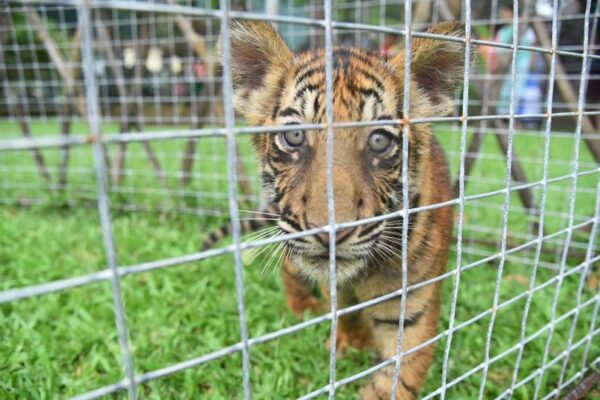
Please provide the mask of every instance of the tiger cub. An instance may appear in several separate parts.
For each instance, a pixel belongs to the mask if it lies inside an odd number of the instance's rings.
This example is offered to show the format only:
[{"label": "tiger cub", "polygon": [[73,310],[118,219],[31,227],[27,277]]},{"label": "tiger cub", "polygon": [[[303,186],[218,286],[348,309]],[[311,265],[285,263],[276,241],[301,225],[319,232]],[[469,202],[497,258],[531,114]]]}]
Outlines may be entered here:
[{"label": "tiger cub", "polygon": [[[268,23],[232,21],[230,27],[230,65],[234,88],[234,106],[251,125],[262,126],[326,123],[325,56],[323,49],[294,54]],[[334,129],[333,186],[336,222],[347,222],[397,211],[403,207],[401,127],[383,123],[377,126]],[[264,186],[271,196],[272,205],[280,212],[278,226],[283,233],[290,233],[328,225],[328,212],[326,190],[326,131],[287,130],[279,133],[264,133],[253,136],[253,144],[257,154]],[[333,112],[335,122],[402,120],[405,53],[388,58],[376,53],[355,48],[337,47],[333,53]],[[336,236],[336,262],[339,308],[369,300],[401,288],[401,218],[337,230]],[[437,117],[449,114],[453,107],[453,95],[463,80],[465,51],[463,42],[416,38],[412,42],[411,67],[410,118]],[[319,281],[327,297],[329,234],[322,233],[288,241],[283,264],[283,277],[288,305],[295,314],[316,308],[318,303],[307,281]],[[447,206],[411,215],[408,243],[408,283],[413,285],[440,275],[446,267],[453,220],[451,208]],[[447,201],[451,196],[447,161],[428,124],[410,124],[409,145],[409,196],[411,208]],[[393,357],[396,352],[401,299],[395,298],[340,318],[337,335],[337,349],[342,352],[348,346],[359,347],[374,346],[381,358]],[[408,350],[435,336],[440,306],[440,282],[409,291],[406,304],[403,349]],[[413,399],[418,395],[433,357],[435,346],[431,345],[403,357],[396,395],[400,399]],[[361,391],[362,399],[386,399],[391,397],[393,365],[377,372]],[[465,34],[462,24],[449,22],[436,25],[428,32],[463,38]]]}]

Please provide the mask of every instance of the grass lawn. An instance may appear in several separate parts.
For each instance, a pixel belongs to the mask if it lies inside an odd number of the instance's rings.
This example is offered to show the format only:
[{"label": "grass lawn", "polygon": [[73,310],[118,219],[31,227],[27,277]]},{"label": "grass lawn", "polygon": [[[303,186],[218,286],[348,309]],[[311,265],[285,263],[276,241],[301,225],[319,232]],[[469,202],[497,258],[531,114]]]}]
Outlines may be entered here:
[{"label": "grass lawn", "polygon": [[[0,305],[0,399],[70,397],[119,381],[124,376],[114,318],[110,282],[101,282],[65,291]],[[93,206],[95,191],[90,148],[83,147],[72,150],[68,188],[48,192],[27,152],[0,153],[0,200],[8,205],[0,206],[0,291],[104,270],[106,265],[98,214]],[[136,373],[145,373],[205,354],[240,341],[232,255],[228,255],[151,272],[129,275],[121,280]],[[153,144],[167,174],[170,191],[161,192],[140,146],[130,145],[125,185],[111,190],[111,204],[161,205],[173,209],[201,207],[227,210],[223,145],[219,139],[208,139],[201,141],[193,180],[185,190],[177,189],[182,141],[157,142]],[[251,348],[251,382],[254,399],[294,398],[328,384],[328,353],[324,347],[330,326],[325,323]],[[129,212],[114,209],[112,219],[119,266],[124,266],[197,252],[200,241],[224,220],[174,211],[161,213]],[[178,398],[241,398],[241,355],[237,353],[139,386],[140,397],[153,399]],[[244,284],[249,336],[256,337],[300,322],[285,307],[278,270],[262,272],[263,259],[246,266]],[[462,266],[498,253],[504,194],[466,203]],[[556,286],[554,281],[534,292],[525,335],[535,337],[525,345],[518,380],[531,379],[516,391],[514,398],[532,399],[537,379],[527,378],[542,365]],[[458,296],[455,327],[491,309],[499,262],[497,258],[462,272]],[[598,324],[592,327],[598,291],[593,279],[599,275],[597,262],[591,278],[583,281],[582,308],[576,319],[572,343],[581,344],[569,354],[565,380],[580,370],[587,346],[586,364],[599,363]],[[482,365],[490,316],[486,316],[454,332],[447,374],[449,382]],[[573,272],[561,282],[555,318],[561,320],[554,325],[547,361],[552,361],[566,349],[575,313],[568,314],[576,305],[582,275]],[[505,166],[493,136],[486,136],[482,153],[467,188],[467,195],[489,192],[504,187]],[[491,339],[490,358],[501,354],[519,342],[525,297],[498,309]],[[535,243],[507,257],[500,289],[500,304],[526,291],[533,268]],[[574,223],[588,221],[593,213],[599,173],[586,149],[581,147],[581,170],[594,172],[578,179]],[[545,225],[546,235],[566,229],[572,179],[549,184]],[[531,182],[542,178],[543,137],[522,133],[513,141]],[[490,364],[484,398],[494,398],[510,386],[517,352],[513,351]],[[568,134],[551,139],[549,176],[558,177],[570,174],[574,140]],[[509,217],[510,237],[520,243],[532,239],[528,217],[513,192]],[[343,379],[375,364],[375,353],[353,350],[337,363],[337,377]],[[479,370],[448,389],[449,399],[478,398],[482,374]],[[456,171],[460,132],[442,125],[436,131]],[[437,342],[437,356],[422,394],[436,390],[441,385],[441,372],[446,340]],[[564,232],[544,244],[541,266],[559,266],[562,254],[555,246],[566,241]],[[566,266],[568,271],[582,262],[578,254],[587,247],[589,233],[576,230]],[[544,372],[540,392],[544,396],[556,387],[564,360],[560,357]],[[441,330],[448,328],[453,285],[451,277],[443,286]],[[74,207],[39,206],[21,207],[8,204],[26,198],[37,198],[46,203],[72,202]],[[365,379],[340,388],[336,397],[353,399]],[[60,158],[60,150],[43,150],[54,178]],[[35,135],[55,134],[59,125],[47,122],[33,125]],[[557,277],[551,268],[539,268],[536,281],[537,287]],[[246,138],[241,146],[248,171],[254,171]],[[17,132],[13,123],[0,122],[0,132]],[[456,252],[452,250],[448,270],[456,268]],[[597,334],[588,347],[585,338],[592,329]],[[532,192],[539,203],[542,191],[537,186]],[[106,125],[104,130],[116,132],[117,126]],[[118,148],[108,148],[113,159]],[[304,321],[315,316],[306,313]]]}]

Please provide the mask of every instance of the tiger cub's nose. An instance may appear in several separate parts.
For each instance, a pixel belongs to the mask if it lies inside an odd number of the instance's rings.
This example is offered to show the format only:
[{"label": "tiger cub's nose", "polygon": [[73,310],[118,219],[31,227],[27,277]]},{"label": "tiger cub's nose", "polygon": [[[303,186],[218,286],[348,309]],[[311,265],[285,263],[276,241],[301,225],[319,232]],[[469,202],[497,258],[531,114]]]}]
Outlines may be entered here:
[{"label": "tiger cub's nose", "polygon": [[[348,228],[341,228],[336,230],[336,245],[339,245],[351,235],[355,228],[353,226]],[[327,247],[329,246],[330,238],[329,232],[322,232],[315,235],[316,239],[324,246]],[[320,226],[312,223],[308,223],[307,226],[310,230],[311,229],[319,228]]]}]

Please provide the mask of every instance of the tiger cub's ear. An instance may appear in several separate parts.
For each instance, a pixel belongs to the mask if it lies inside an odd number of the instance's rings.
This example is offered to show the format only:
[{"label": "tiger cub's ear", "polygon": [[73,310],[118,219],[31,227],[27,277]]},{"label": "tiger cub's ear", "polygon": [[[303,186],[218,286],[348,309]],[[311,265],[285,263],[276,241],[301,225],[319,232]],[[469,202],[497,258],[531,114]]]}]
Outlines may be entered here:
[{"label": "tiger cub's ear", "polygon": [[[465,51],[465,42],[418,37],[413,39],[411,51],[411,79],[416,82],[419,87],[424,93],[431,104],[428,110],[422,111],[420,116],[442,116],[450,114],[452,111],[455,92],[462,85],[464,77]],[[426,31],[435,34],[460,38],[465,38],[464,24],[453,21],[437,24]],[[404,53],[402,52],[392,60],[396,67],[404,69]],[[476,58],[475,48],[471,45],[471,62]]]},{"label": "tiger cub's ear", "polygon": [[[270,90],[277,86],[276,81],[279,77],[282,69],[288,68],[293,58],[293,54],[286,45],[281,37],[270,24],[260,21],[230,21],[229,29],[230,35],[230,62],[234,91],[234,101],[236,109],[247,117],[261,112],[260,108],[265,106],[261,101],[269,96]],[[222,44],[220,39],[218,45],[218,53],[221,53]]]}]

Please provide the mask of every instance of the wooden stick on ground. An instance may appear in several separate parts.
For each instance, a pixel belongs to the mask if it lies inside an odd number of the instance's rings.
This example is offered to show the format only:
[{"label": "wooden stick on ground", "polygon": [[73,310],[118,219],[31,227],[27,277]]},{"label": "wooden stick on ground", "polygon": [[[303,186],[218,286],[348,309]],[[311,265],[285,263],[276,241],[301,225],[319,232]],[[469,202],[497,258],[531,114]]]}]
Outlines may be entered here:
[{"label": "wooden stick on ground", "polygon": [[566,394],[563,398],[563,400],[578,400],[582,399],[593,389],[597,386],[600,381],[600,371],[595,371],[589,375],[581,381]]}]

